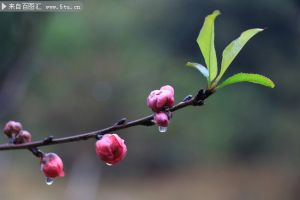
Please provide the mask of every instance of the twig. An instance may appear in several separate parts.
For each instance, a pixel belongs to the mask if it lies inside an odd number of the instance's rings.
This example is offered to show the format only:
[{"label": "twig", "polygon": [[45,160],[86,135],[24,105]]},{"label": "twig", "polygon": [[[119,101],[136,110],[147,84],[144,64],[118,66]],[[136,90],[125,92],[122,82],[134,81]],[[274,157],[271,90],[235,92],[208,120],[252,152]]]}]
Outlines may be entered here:
[{"label": "twig", "polygon": [[[153,119],[154,115],[150,115],[134,120],[126,122],[126,118],[124,118],[118,122],[111,126],[103,129],[91,132],[59,138],[55,138],[52,136],[46,137],[45,139],[33,142],[22,144],[8,144],[10,143],[0,145],[0,151],[9,150],[25,149],[29,149],[35,156],[39,157],[43,154],[37,147],[43,146],[47,146],[52,145],[78,141],[93,138],[97,139],[103,135],[111,132],[128,128],[135,126],[150,126],[154,125]],[[174,112],[188,106],[201,106],[204,104],[204,100],[212,94],[213,92],[209,90],[199,90],[198,94],[194,97],[190,96],[190,95],[182,101],[166,111]]]}]

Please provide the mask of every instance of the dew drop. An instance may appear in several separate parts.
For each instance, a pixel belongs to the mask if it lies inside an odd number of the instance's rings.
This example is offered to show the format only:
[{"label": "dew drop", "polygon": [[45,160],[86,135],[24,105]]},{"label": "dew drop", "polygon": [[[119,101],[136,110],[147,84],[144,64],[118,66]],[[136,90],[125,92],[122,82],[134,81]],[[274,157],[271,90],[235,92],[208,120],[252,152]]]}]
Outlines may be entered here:
[{"label": "dew drop", "polygon": [[167,132],[167,127],[158,126],[158,129],[160,133],[164,133]]},{"label": "dew drop", "polygon": [[108,166],[112,166],[112,164],[108,163],[105,164]]},{"label": "dew drop", "polygon": [[54,179],[52,178],[46,177],[46,184],[48,185],[52,185],[54,181]]}]

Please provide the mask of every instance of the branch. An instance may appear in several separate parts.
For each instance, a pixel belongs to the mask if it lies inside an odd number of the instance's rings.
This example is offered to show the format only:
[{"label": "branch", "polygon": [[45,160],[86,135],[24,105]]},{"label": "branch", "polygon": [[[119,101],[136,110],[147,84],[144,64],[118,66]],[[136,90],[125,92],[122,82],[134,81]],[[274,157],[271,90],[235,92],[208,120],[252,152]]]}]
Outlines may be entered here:
[{"label": "branch", "polygon": [[[35,156],[40,157],[41,153],[36,147],[45,146],[79,141],[82,140],[86,140],[92,138],[98,138],[105,134],[110,133],[114,131],[120,130],[128,128],[135,126],[151,126],[156,124],[153,121],[154,115],[148,115],[148,116],[127,122],[126,123],[126,118],[121,119],[120,121],[109,127],[99,130],[71,136],[54,139],[52,135],[48,137],[43,140],[27,143],[21,144],[4,144],[0,145],[0,151],[9,150],[25,149],[29,149]],[[186,96],[183,101],[177,104],[171,108],[166,110],[167,111],[174,112],[188,106],[201,106],[204,104],[204,100],[210,96],[215,91],[201,89],[194,98],[190,95]]]}]

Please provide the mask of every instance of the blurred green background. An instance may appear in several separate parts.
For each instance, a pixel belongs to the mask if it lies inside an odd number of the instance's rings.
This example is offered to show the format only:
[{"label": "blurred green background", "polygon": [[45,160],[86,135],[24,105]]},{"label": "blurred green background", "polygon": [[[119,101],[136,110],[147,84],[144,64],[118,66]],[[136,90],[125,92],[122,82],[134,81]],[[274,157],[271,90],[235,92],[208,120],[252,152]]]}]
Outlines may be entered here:
[{"label": "blurred green background", "polygon": [[[0,13],[0,119],[2,127],[9,120],[21,121],[24,127],[32,133],[35,141],[50,135],[60,137],[99,129],[110,125],[123,117],[134,119],[152,113],[146,106],[146,98],[150,91],[166,84],[174,85],[177,103],[189,94],[195,94],[199,88],[205,88],[205,80],[197,71],[183,66],[188,61],[204,63],[198,47],[195,41],[206,15],[218,8],[223,14],[216,20],[216,47],[219,60],[224,47],[246,29],[259,27],[267,29],[253,38],[245,47],[227,72],[227,76],[236,72],[253,72],[263,74],[271,78],[277,84],[274,90],[247,83],[224,88],[208,99],[204,107],[189,108],[176,112],[166,135],[160,134],[156,127],[136,127],[118,132],[126,141],[128,152],[126,159],[116,166],[108,167],[95,156],[93,140],[46,147],[41,150],[55,152],[64,158],[66,177],[57,179],[54,185],[47,186],[39,169],[39,161],[27,151],[0,151],[0,200],[25,199],[84,199],[88,200],[103,199],[136,199],[179,200],[183,199],[228,200],[254,200],[300,199],[300,102],[299,86],[300,60],[300,3],[296,0],[259,0],[245,1],[235,0],[223,1],[177,0],[143,1],[83,0],[84,10],[78,13]],[[2,135],[0,142],[7,143]]]}]

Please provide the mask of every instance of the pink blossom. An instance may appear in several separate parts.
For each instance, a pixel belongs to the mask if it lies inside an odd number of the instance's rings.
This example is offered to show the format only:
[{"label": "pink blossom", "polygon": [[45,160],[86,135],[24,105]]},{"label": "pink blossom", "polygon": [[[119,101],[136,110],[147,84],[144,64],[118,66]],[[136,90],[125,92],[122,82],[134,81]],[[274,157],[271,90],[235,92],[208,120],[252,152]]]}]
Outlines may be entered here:
[{"label": "pink blossom", "polygon": [[147,106],[153,110],[154,112],[158,112],[162,110],[166,107],[170,107],[169,108],[173,107],[174,103],[174,90],[172,86],[167,85],[160,88],[162,89],[159,90],[155,90],[150,93],[147,99]]},{"label": "pink blossom", "polygon": [[173,87],[169,85],[164,85],[166,86],[163,86],[159,89],[162,90],[167,90],[170,91],[174,96],[174,88]]},{"label": "pink blossom", "polygon": [[8,136],[10,138],[17,135],[22,129],[22,124],[19,122],[14,121],[10,121],[8,122],[7,122],[3,130],[4,134]]},{"label": "pink blossom", "polygon": [[169,118],[167,114],[163,112],[159,112],[160,113],[156,113],[154,116],[154,119],[157,125],[163,127],[167,127],[169,123]]},{"label": "pink blossom", "polygon": [[122,139],[116,134],[105,134],[101,139],[96,142],[96,153],[100,159],[107,163],[107,164],[112,165],[117,163],[125,158],[127,152],[127,148],[125,144],[123,139]]},{"label": "pink blossom", "polygon": [[15,140],[15,143],[18,144],[28,143],[32,141],[32,138],[31,133],[27,132],[29,131],[23,130],[17,135],[17,136]]},{"label": "pink blossom", "polygon": [[45,176],[49,178],[62,177],[64,176],[63,165],[63,163],[61,159],[57,154],[53,153],[47,153],[46,155],[45,153],[41,160],[41,170],[44,172]]}]

